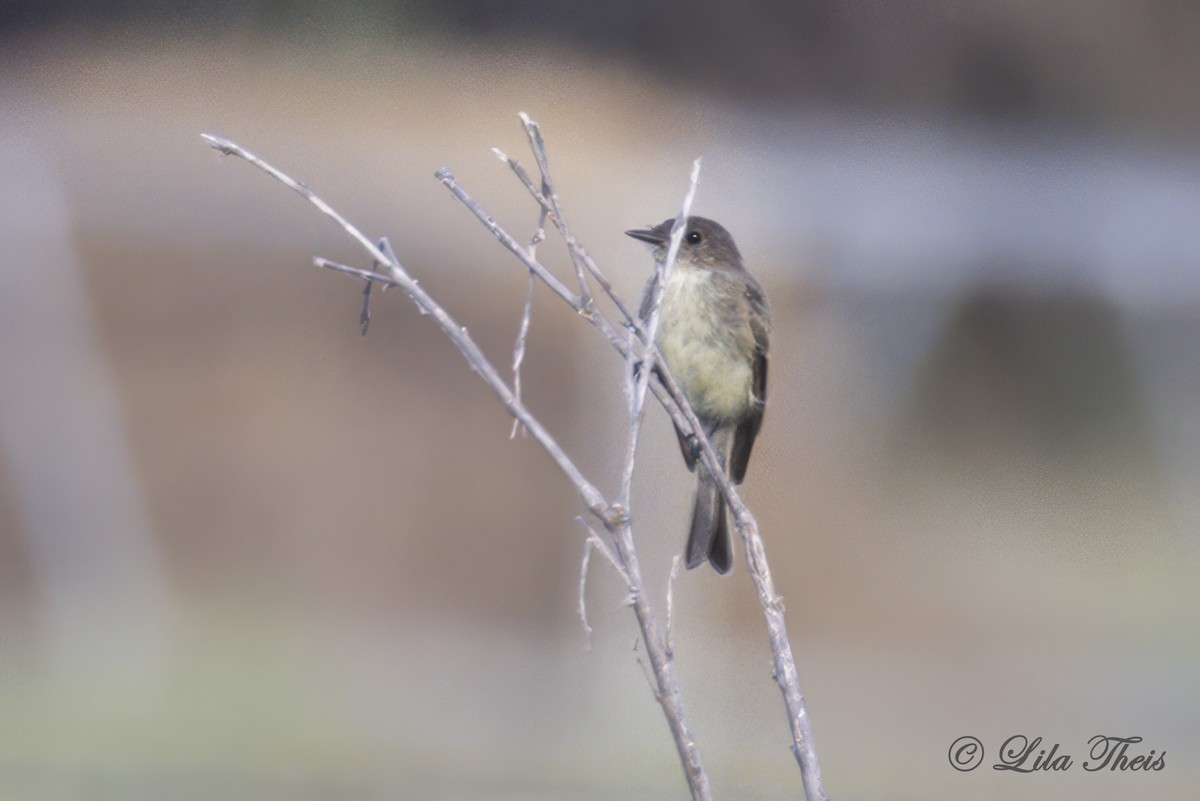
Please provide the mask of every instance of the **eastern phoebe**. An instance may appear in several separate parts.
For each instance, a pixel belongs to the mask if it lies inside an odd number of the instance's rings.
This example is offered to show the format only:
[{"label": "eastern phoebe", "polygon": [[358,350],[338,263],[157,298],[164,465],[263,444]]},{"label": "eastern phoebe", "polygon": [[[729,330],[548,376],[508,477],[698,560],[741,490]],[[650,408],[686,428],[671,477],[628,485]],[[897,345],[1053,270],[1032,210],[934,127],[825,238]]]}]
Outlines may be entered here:
[{"label": "eastern phoebe", "polygon": [[[770,311],[759,283],[747,272],[732,237],[722,226],[708,218],[689,216],[674,266],[664,291],[656,339],[657,347],[690,403],[733,483],[742,483],[751,451],[763,418],[766,391]],[[686,567],[693,568],[707,560],[719,574],[727,574],[732,568],[732,550],[724,498],[706,469],[695,470],[700,450],[676,427],[685,462],[697,476],[694,507],[686,551]],[[665,260],[675,219],[671,218],[652,228],[626,231],[628,235],[652,245],[656,261]],[[645,321],[651,312],[653,276],[644,290],[639,316]]]}]

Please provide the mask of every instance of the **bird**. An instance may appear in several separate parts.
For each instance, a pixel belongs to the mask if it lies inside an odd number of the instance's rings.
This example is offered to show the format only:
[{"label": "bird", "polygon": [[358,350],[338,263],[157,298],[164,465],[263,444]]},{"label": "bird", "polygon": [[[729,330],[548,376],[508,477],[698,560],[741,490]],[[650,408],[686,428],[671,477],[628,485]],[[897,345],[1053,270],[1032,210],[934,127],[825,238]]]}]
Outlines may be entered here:
[{"label": "bird", "polygon": [[[707,217],[689,216],[686,220],[675,263],[663,290],[655,345],[693,409],[729,478],[737,485],[743,481],[753,445],[761,427],[765,410],[771,313],[762,288],[745,267],[733,238],[723,226]],[[675,426],[686,467],[696,474],[695,496],[684,561],[689,570],[708,561],[719,575],[732,571],[732,546],[724,496],[702,463],[698,470],[699,442]],[[656,262],[665,262],[676,217],[657,225],[624,233],[651,246]],[[655,276],[651,276],[643,293],[639,315],[644,324],[652,313]]]}]

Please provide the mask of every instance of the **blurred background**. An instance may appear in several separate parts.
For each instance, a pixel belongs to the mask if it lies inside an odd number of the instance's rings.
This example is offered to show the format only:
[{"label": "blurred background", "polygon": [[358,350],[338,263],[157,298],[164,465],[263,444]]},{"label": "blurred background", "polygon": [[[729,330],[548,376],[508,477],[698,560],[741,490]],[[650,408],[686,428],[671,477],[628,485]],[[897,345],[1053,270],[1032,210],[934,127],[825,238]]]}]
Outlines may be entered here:
[{"label": "blurred background", "polygon": [[[541,121],[568,222],[627,298],[636,297],[652,265],[644,248],[620,232],[676,213],[696,155],[705,161],[695,210],[729,227],[775,308],[770,404],[744,493],[758,514],[787,617],[828,790],[835,799],[1193,799],[1200,793],[1200,589],[1200,102],[1200,6],[1177,0],[923,3],[811,2],[557,4],[533,1],[0,3],[0,797],[16,799],[611,799],[688,797],[670,739],[633,651],[635,628],[612,573],[594,558],[587,593],[590,639],[577,619],[581,505],[532,440],[509,437],[510,419],[446,341],[398,292],[376,297],[370,335],[358,335],[359,284],[311,266],[312,255],[368,266],[338,228],[260,172],[208,149],[200,132],[228,135],[310,185],[370,235],[389,235],[404,263],[506,367],[526,285],[520,267],[431,176],[444,165],[516,236],[532,234],[537,208],[489,149],[495,145],[533,167],[516,113]],[[717,798],[799,798],[800,785],[752,587],[741,564],[730,578],[689,571],[674,586],[677,670]],[[529,403],[602,489],[616,487],[623,422],[619,361],[593,333],[542,291],[534,307],[523,385]],[[645,574],[661,608],[671,559],[683,546],[691,486],[664,415],[650,412],[634,512]],[[1075,758],[1067,773],[1019,775],[989,769],[1004,738],[1037,735]],[[1143,736],[1134,753],[1167,752],[1162,772],[1083,772],[1090,737]],[[962,774],[947,764],[949,744],[967,734],[985,743],[985,766]],[[552,234],[538,254],[568,276],[563,246]]]}]

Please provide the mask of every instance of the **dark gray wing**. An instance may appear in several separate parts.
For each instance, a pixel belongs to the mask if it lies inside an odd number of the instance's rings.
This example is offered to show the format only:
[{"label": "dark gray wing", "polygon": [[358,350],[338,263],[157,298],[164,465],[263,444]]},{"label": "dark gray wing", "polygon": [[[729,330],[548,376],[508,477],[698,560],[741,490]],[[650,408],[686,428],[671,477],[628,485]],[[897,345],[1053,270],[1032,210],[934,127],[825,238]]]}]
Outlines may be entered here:
[{"label": "dark gray wing", "polygon": [[644,323],[649,315],[651,303],[651,290],[654,280],[653,275],[645,286],[643,291],[638,314],[639,320]]},{"label": "dark gray wing", "polygon": [[740,484],[744,478],[753,445],[762,422],[766,400],[770,322],[770,312],[761,288],[755,280],[747,274],[746,297],[753,313],[749,315],[749,322],[754,340],[752,372],[752,390],[754,401],[754,411],[740,422],[735,432],[731,451],[730,476],[735,484]]}]

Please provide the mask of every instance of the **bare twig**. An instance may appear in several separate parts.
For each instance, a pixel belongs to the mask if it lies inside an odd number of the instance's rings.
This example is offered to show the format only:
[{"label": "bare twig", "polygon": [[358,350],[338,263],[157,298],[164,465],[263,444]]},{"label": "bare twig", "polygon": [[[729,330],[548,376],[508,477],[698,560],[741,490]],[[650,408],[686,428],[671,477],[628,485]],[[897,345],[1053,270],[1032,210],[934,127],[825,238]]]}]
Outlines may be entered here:
[{"label": "bare twig", "polygon": [[[514,396],[519,400],[521,399],[522,386],[521,381],[521,368],[526,350],[526,343],[531,320],[535,283],[535,279],[532,271],[527,277],[527,285],[519,331],[514,344],[514,351],[512,363],[513,387]],[[520,430],[520,422],[514,419],[510,437],[514,439]]]},{"label": "bare twig", "polygon": [[[601,288],[620,313],[624,324],[637,324],[637,319],[630,311],[592,258],[572,234],[567,225],[560,215],[551,213],[550,217],[564,242],[570,250],[572,257],[578,260]],[[553,206],[542,190],[538,188],[520,163],[497,148],[492,148],[493,153],[503,162],[507,164],[521,183],[545,211],[552,212]]]},{"label": "bare twig", "polygon": [[756,518],[741,498],[689,404],[667,371],[662,377],[668,385],[668,393],[677,401],[681,414],[688,420],[700,450],[700,458],[725,497],[729,507],[729,511],[742,542],[748,569],[762,608],[767,626],[776,681],[782,694],[792,740],[790,747],[800,769],[807,801],[828,801],[828,795],[824,791],[805,700],[801,691],[797,671],[784,620],[784,605],[774,586]]},{"label": "bare twig", "polygon": [[[529,256],[528,252],[460,185],[450,170],[442,169],[434,174],[451,192],[496,238],[503,246],[540,279],[562,300],[588,322],[625,358],[631,352],[629,338],[593,307],[585,308],[579,298],[559,281],[541,264]],[[661,384],[657,381],[651,385],[651,390],[675,423],[684,433],[702,431],[694,415],[686,416],[680,402],[683,395],[665,363],[660,363],[657,377],[665,380]],[[640,352],[641,343],[649,341],[645,336],[644,330],[636,318],[625,324],[639,335],[634,352]]]},{"label": "bare twig", "polygon": [[655,676],[641,656],[639,646],[643,639],[640,636],[635,638],[631,649],[640,668],[656,700],[662,703]]},{"label": "bare twig", "polygon": [[[562,300],[601,333],[610,344],[623,356],[627,356],[630,351],[628,338],[602,314],[596,311],[594,306],[585,306],[581,299],[550,273],[548,269],[529,254],[459,183],[450,170],[443,168],[435,172],[435,176],[493,235],[498,241]],[[668,375],[667,389],[655,383],[653,392],[672,418],[673,422],[686,432],[693,429],[693,423],[683,414],[679,401],[683,394],[671,378],[666,364],[659,364],[659,372]],[[641,334],[642,330],[635,318],[631,318],[634,329],[639,332],[641,342],[649,341]]]},{"label": "bare twig", "polygon": [[592,526],[581,515],[575,519],[588,531],[588,538],[593,544],[596,550],[603,555],[623,581],[629,590],[630,581],[625,569],[618,561],[611,548]]},{"label": "bare twig", "polygon": [[589,538],[584,541],[584,549],[581,563],[579,585],[579,600],[578,609],[586,640],[586,648],[590,650],[592,629],[587,621],[586,602],[586,585],[590,558],[595,545],[593,539]]},{"label": "bare twig", "polygon": [[673,654],[673,606],[674,584],[679,572],[682,559],[679,555],[674,555],[672,562],[672,567],[668,579],[666,597],[666,623],[665,638],[668,654]]},{"label": "bare twig", "polygon": [[[379,238],[379,248],[388,258],[392,264],[399,264],[399,260],[387,236]],[[422,316],[427,314],[426,310],[418,306],[418,310]],[[390,285],[385,283],[382,290],[386,292]],[[373,269],[377,270],[379,265],[373,265]],[[414,283],[417,283],[416,279],[412,279]]]},{"label": "bare twig", "polygon": [[[521,400],[521,366],[524,359],[526,344],[531,318],[535,284],[535,275],[531,271],[527,278],[527,285],[519,331],[515,341],[512,365],[514,397]],[[544,227],[548,212],[543,208],[539,213],[539,219],[527,249],[531,258],[536,258],[536,246],[545,239]],[[514,439],[520,430],[520,422],[514,419],[510,437]]]},{"label": "bare twig", "polygon": [[360,314],[360,334],[364,337],[367,333],[371,318],[370,305],[370,301],[371,291],[374,284],[373,279],[366,279],[364,283],[362,308]]},{"label": "bare twig", "polygon": [[[365,249],[370,257],[387,268],[388,283],[399,286],[412,301],[430,315],[489,387],[498,395],[505,406],[533,435],[575,487],[589,510],[603,521],[610,516],[609,508],[600,492],[583,474],[538,420],[519,402],[464,327],[457,323],[407,272],[399,263],[387,255],[356,228],[312,191],[247,150],[227,139],[206,134],[204,138],[225,155],[237,155],[271,175],[295,191],[336,222]],[[336,264],[320,258],[314,260],[317,265],[364,278],[373,278],[375,273]]]},{"label": "bare twig", "polygon": [[[370,305],[370,298],[375,281],[373,277],[365,279],[363,294],[363,303],[360,315],[360,332],[362,336],[366,336],[371,318]],[[395,256],[387,237],[382,237],[378,243],[379,249],[395,261]],[[382,266],[378,261],[372,261],[371,273],[377,273]],[[385,291],[389,285],[384,283]]]},{"label": "bare twig", "polygon": [[435,171],[435,177],[487,227],[490,232],[532,272],[556,294],[573,308],[581,311],[582,305],[579,297],[568,288],[522,246],[461,187],[450,170],[443,168]]},{"label": "bare twig", "polygon": [[[313,204],[319,211],[333,220],[363,247],[374,261],[390,268],[398,268],[399,264],[392,265],[382,251],[355,227],[305,185],[284,173],[229,139],[209,134],[201,134],[202,138],[224,155],[236,155],[248,161],[278,180]],[[370,277],[370,273],[364,272],[363,277]]]},{"label": "bare twig", "polygon": [[[554,189],[544,142],[538,124],[522,111],[519,116],[527,136],[542,178],[541,193],[549,200],[550,210],[557,222],[566,227],[557,193]],[[581,303],[585,308],[591,305],[591,298],[585,273],[585,268],[577,253],[572,249],[570,253],[578,284]]]},{"label": "bare twig", "polygon": [[[661,316],[661,307],[665,290],[676,259],[698,184],[701,165],[701,158],[694,161],[689,184],[680,212],[673,225],[666,258],[656,266],[656,275],[650,290],[649,314],[644,321],[645,336],[642,360],[636,373],[634,361],[627,355],[630,390],[629,432],[618,499],[618,503],[628,507],[630,500],[636,449],[648,386],[657,363],[657,348],[654,343]],[[695,433],[699,436],[703,429],[698,426]]]}]

